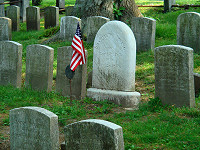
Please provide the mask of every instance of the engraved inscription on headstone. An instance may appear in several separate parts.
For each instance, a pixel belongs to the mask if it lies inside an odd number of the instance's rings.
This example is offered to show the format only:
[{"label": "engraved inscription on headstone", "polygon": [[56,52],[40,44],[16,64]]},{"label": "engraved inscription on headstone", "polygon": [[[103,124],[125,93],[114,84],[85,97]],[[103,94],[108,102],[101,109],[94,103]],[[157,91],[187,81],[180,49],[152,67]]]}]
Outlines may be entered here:
[{"label": "engraved inscription on headstone", "polygon": [[200,14],[195,12],[186,12],[188,13],[183,13],[178,16],[177,21],[177,43],[178,45],[182,45],[190,47],[194,49],[194,52],[200,53],[200,19]]},{"label": "engraved inscription on headstone", "polygon": [[7,17],[11,19],[12,21],[12,31],[19,31],[20,19],[20,7],[13,5],[9,6],[7,8]]},{"label": "engraved inscription on headstone", "polygon": [[40,30],[40,8],[38,7],[32,6],[34,7],[27,7],[27,8],[26,12],[27,10],[26,16],[27,14],[26,18],[27,22],[26,20],[27,24],[27,30]]},{"label": "engraved inscription on headstone", "polygon": [[52,27],[58,26],[59,24],[59,8],[54,6],[49,6],[51,7],[46,7],[44,11],[44,16],[45,24],[44,22],[45,28],[46,29]]},{"label": "engraved inscription on headstone", "polygon": [[[56,91],[61,92],[63,96],[70,96],[70,86],[69,79],[65,76],[65,72],[64,72],[67,65],[70,64],[73,50],[70,45],[65,47],[62,47],[58,48],[57,64],[57,68],[56,85]],[[84,98],[86,95],[86,86],[87,68],[87,64],[83,64],[85,65],[79,65],[75,71],[75,74],[72,80],[71,81],[71,93],[73,98],[78,99]],[[87,54],[87,51],[86,52]]]},{"label": "engraved inscription on headstone", "polygon": [[22,60],[22,45],[16,42],[10,41],[0,41],[0,85],[11,85],[15,87],[21,87],[21,78]]},{"label": "engraved inscription on headstone", "polygon": [[43,45],[36,44],[34,45],[30,45],[27,47],[26,58],[26,74],[25,85],[28,87],[30,87],[36,90],[40,90],[51,91],[52,89],[53,71],[53,65],[54,53],[54,49],[50,47]]},{"label": "engraved inscription on headstone", "polygon": [[65,132],[65,136],[66,150],[87,150],[85,149],[92,150],[108,150],[106,149],[115,150],[124,150],[124,145],[122,128],[119,126],[113,123],[107,121],[95,119],[87,119],[89,120],[85,120],[71,124],[66,126],[64,130]]},{"label": "engraved inscription on headstone", "polygon": [[161,100],[163,104],[174,105],[178,107],[184,106],[188,106],[192,107],[195,105],[194,88],[193,66],[193,49],[188,47],[176,45],[170,45],[166,46],[162,46],[155,49],[155,97],[159,97]]},{"label": "engraved inscription on headstone", "polygon": [[23,107],[19,108],[11,109],[10,114],[10,142],[11,150],[58,150],[59,148],[59,137],[58,120],[58,116],[53,113],[45,109],[37,107]]}]

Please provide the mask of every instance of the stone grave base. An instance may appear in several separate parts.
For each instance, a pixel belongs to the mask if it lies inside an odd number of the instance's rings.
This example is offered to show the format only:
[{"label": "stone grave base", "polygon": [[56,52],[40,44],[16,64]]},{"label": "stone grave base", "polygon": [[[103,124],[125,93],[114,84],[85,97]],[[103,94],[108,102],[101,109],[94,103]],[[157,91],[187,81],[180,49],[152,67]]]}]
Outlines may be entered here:
[{"label": "stone grave base", "polygon": [[121,91],[109,90],[105,90],[94,88],[89,88],[87,91],[87,97],[91,98],[97,101],[108,100],[118,105],[120,105],[125,108],[130,109],[137,109],[139,104],[141,95],[140,94],[139,92],[129,92]]}]

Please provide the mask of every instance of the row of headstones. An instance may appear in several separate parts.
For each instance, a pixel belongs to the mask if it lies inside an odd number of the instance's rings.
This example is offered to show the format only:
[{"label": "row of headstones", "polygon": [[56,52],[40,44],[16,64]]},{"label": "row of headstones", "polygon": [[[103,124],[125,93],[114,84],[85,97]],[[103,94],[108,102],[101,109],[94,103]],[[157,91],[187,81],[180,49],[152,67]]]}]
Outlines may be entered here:
[{"label": "row of headstones", "polygon": [[[102,26],[98,32],[95,38],[93,52],[93,61],[92,88],[87,89],[87,96],[95,100],[103,100],[107,99],[125,107],[133,108],[138,106],[140,99],[140,93],[135,91],[135,78],[136,56],[136,43],[134,35],[130,28],[125,23],[118,21],[110,21]],[[163,47],[156,48],[155,53],[155,93],[156,97],[160,97],[164,104],[174,104],[177,106],[194,106],[194,89],[193,66],[193,50],[190,48],[182,46],[165,46]],[[29,87],[30,85],[33,89],[50,91],[52,86],[53,70],[53,60],[54,53],[52,48],[42,45],[35,44],[37,45],[31,45],[27,47],[26,66],[26,74],[25,85]],[[11,84],[20,88],[21,82],[21,57],[22,45],[15,42],[7,41],[3,41],[1,44],[0,51],[1,55],[0,60],[2,62],[0,67],[1,85]],[[69,81],[65,76],[64,72],[65,68],[70,62],[72,50],[70,47],[65,47],[61,48],[58,48],[56,89],[60,92],[69,96]],[[77,70],[74,78],[72,81],[72,92],[76,97],[76,93],[80,97],[86,93],[86,65],[79,66],[80,71]]]},{"label": "row of headstones", "polygon": [[[28,45],[26,53],[26,71],[25,86],[30,87],[35,90],[44,91],[48,92],[52,90],[53,74],[54,49],[50,47],[43,45],[36,44],[34,45]],[[1,61],[0,68],[0,85],[12,85],[19,88],[21,87],[21,80],[22,58],[22,45],[16,42],[10,41],[0,41],[0,63]],[[57,91],[62,93],[64,97],[65,96],[70,96],[69,80],[65,76],[65,71],[66,65],[70,64],[73,49],[69,46],[63,47],[58,48],[57,66],[56,89]],[[87,65],[82,65],[77,68],[76,73],[72,81],[72,93],[73,97],[79,99],[86,96],[86,85]]]},{"label": "row of headstones", "polygon": [[[19,11],[16,13],[19,13],[21,21],[24,22],[26,21],[26,8],[29,7],[29,0],[21,0],[18,2],[16,2],[15,6],[16,4],[19,8],[20,9],[16,11]],[[5,12],[4,5],[0,5],[0,17],[5,17]],[[0,3],[4,3],[4,0],[0,0]],[[15,11],[12,11],[14,12],[13,16],[14,14],[16,17]],[[7,9],[10,9],[8,6]],[[10,4],[11,6],[14,4]]]},{"label": "row of headstones", "polygon": [[[59,135],[58,120],[58,116],[51,112],[43,108],[37,107],[20,107],[22,108],[17,108],[10,110],[10,146],[11,150],[45,150],[43,149],[50,150],[59,150]],[[124,143],[123,136],[122,127],[113,123],[107,121],[96,119],[87,119],[89,120],[84,120],[70,124],[64,127],[65,142],[64,146],[65,148],[62,147],[62,150],[70,150],[74,149],[78,150],[82,149],[83,150],[103,150],[107,149],[118,150],[124,150]]]}]

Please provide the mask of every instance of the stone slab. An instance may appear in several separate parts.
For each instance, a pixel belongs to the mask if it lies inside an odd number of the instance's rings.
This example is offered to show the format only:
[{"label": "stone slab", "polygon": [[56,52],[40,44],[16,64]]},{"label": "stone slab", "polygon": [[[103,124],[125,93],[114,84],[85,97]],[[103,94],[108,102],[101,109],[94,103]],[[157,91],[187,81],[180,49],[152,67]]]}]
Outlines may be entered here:
[{"label": "stone slab", "polygon": [[59,8],[54,6],[49,6],[51,7],[46,7],[44,11],[44,16],[45,24],[44,22],[45,29],[57,26],[59,25]]},{"label": "stone slab", "polygon": [[16,42],[12,41],[0,41],[0,85],[12,85],[12,86],[20,88],[21,86],[21,79],[22,61],[22,45]]},{"label": "stone slab", "polygon": [[172,5],[176,4],[175,0],[164,0],[164,12],[166,12],[171,11]]},{"label": "stone slab", "polygon": [[20,107],[22,108],[17,108],[10,110],[10,146],[11,150],[59,150],[59,137],[58,120],[58,116],[51,112],[43,108],[35,107]]},{"label": "stone slab", "polygon": [[66,150],[116,150],[124,150],[124,143],[123,136],[122,127],[113,123],[107,121],[96,119],[87,119],[89,120],[85,120],[81,121],[65,126],[64,130],[65,136]]},{"label": "stone slab", "polygon": [[156,24],[156,20],[154,19],[149,18],[145,17],[134,17],[134,18],[130,20],[130,25],[136,39],[136,46],[137,52],[142,51],[154,50],[155,46],[155,40]]},{"label": "stone slab", "polygon": [[166,46],[162,46],[155,49],[155,97],[157,97],[161,100],[163,104],[172,105],[179,107],[185,106],[194,107],[195,105],[194,83],[193,68],[193,49],[188,47],[177,45],[168,45]]},{"label": "stone slab", "polygon": [[20,8],[20,18],[21,22],[25,22],[26,20],[26,8],[30,6],[29,4],[29,0],[22,0],[21,2],[17,3],[17,6],[21,7]]},{"label": "stone slab", "polygon": [[19,6],[11,5],[12,6],[8,6],[7,9],[7,17],[11,19],[12,21],[12,31],[19,31],[20,25],[20,7]]},{"label": "stone slab", "polygon": [[105,90],[94,88],[89,88],[87,91],[87,96],[92,99],[97,101],[108,100],[118,105],[122,105],[120,106],[127,108],[137,109],[139,105],[141,94],[137,92],[129,92],[119,91],[109,90]]},{"label": "stone slab", "polygon": [[132,31],[129,26],[122,22],[118,21],[110,21],[103,25],[98,32],[95,38],[93,52],[93,68],[92,87],[100,89],[112,90],[121,91],[126,91],[128,92],[135,91],[135,78],[136,56],[136,43],[134,35]]},{"label": "stone slab", "polygon": [[[0,17],[5,17],[5,10],[4,5],[0,5]],[[4,3],[4,0],[0,0],[0,3]]]},{"label": "stone slab", "polygon": [[74,16],[66,16],[61,18],[60,33],[60,38],[72,42],[72,40],[76,32],[77,26],[78,21],[81,29],[81,19]]},{"label": "stone slab", "polygon": [[11,40],[12,38],[12,20],[9,18],[4,17],[0,17],[0,41]]},{"label": "stone slab", "polygon": [[27,30],[40,30],[40,8],[38,7],[33,6],[31,7],[27,7],[26,14],[26,20],[27,26]]},{"label": "stone slab", "polygon": [[186,12],[188,13],[183,13],[178,16],[177,21],[177,43],[178,45],[182,45],[193,48],[195,53],[200,53],[200,29],[199,31],[200,25],[200,14],[195,12]]},{"label": "stone slab", "polygon": [[[56,85],[56,91],[61,93],[64,96],[70,97],[70,81],[65,75],[65,70],[66,66],[70,64],[73,50],[71,47],[72,46],[64,46],[66,47],[62,47],[58,48],[57,57],[57,66]],[[87,68],[87,64],[83,64],[85,65],[80,65],[76,68],[74,77],[73,78],[71,81],[71,98],[77,99],[81,99],[85,97],[86,95],[86,84]],[[87,55],[87,50],[86,52],[86,57]]]},{"label": "stone slab", "polygon": [[53,72],[54,53],[54,49],[50,47],[43,45],[37,44],[33,44],[35,45],[30,45],[27,47],[26,58],[26,72],[25,85],[26,87],[30,87],[35,90],[43,91],[43,90],[48,92],[52,90]]},{"label": "stone slab", "polygon": [[65,0],[56,0],[56,7],[61,8],[65,8]]},{"label": "stone slab", "polygon": [[87,42],[89,43],[93,43],[96,35],[98,31],[101,27],[101,26],[110,21],[110,19],[105,17],[99,16],[92,16],[87,18],[87,22],[86,27],[87,31],[86,35],[87,33]]}]

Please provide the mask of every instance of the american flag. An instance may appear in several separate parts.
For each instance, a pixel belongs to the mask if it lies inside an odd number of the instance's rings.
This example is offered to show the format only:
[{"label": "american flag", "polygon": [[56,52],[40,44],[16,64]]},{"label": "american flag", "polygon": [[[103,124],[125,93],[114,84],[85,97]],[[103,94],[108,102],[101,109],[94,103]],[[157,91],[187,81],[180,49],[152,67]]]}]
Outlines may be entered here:
[{"label": "american flag", "polygon": [[73,38],[71,47],[73,48],[73,52],[71,61],[70,65],[70,69],[73,71],[75,71],[75,70],[79,64],[80,65],[85,64],[86,60],[85,53],[84,45],[83,44],[81,32],[79,23],[78,21],[76,32]]}]

